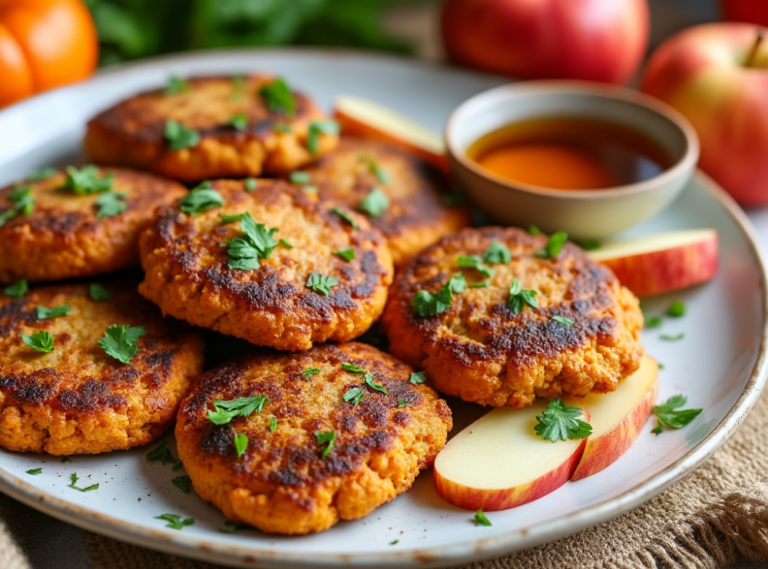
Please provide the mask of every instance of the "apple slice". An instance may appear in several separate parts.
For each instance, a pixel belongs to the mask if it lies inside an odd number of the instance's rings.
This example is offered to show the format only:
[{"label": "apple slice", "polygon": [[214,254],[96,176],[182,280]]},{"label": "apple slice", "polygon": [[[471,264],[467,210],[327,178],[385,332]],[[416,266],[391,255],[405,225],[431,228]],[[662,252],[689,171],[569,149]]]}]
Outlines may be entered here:
[{"label": "apple slice", "polygon": [[639,435],[651,412],[658,394],[658,365],[654,359],[647,355],[642,358],[640,367],[635,373],[621,381],[615,391],[604,394],[591,394],[580,400],[580,405],[589,409],[590,421],[593,431],[586,443],[583,454],[571,480],[580,480],[601,471],[617,460],[631,445]]},{"label": "apple slice", "polygon": [[663,233],[622,241],[610,242],[599,248],[589,252],[591,258],[608,266],[616,275],[620,282],[638,296],[644,296],[662,293],[680,289],[707,281],[716,276],[718,267],[718,237],[716,231],[708,229]]},{"label": "apple slice", "polygon": [[[470,510],[482,509],[486,511],[504,510],[530,502],[554,491],[570,479],[580,459],[587,439],[552,442],[544,440],[535,434],[536,417],[546,411],[547,401],[538,401],[532,406],[524,409],[496,408],[454,436],[437,456],[434,465],[434,479],[437,492],[443,499],[456,506]],[[578,405],[577,401],[564,398],[565,405]],[[589,415],[585,410],[581,418],[588,421]]]},{"label": "apple slice", "polygon": [[413,152],[425,160],[444,170],[448,168],[444,144],[440,135],[399,114],[392,110],[367,100],[348,96],[340,96],[335,99],[334,110],[335,119],[340,123],[343,134],[376,139],[394,144]]}]

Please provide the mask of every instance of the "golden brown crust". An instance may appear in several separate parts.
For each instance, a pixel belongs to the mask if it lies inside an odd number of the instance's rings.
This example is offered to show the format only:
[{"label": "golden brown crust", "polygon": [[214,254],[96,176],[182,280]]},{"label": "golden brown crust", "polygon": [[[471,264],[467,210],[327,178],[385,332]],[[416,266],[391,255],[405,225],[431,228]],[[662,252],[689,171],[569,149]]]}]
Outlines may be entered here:
[{"label": "golden brown crust", "polygon": [[[414,258],[396,278],[382,320],[390,342],[392,353],[415,367],[422,367],[439,391],[485,405],[523,407],[531,405],[536,396],[555,397],[562,393],[577,396],[614,390],[619,381],[637,369],[643,349],[639,341],[643,320],[638,301],[607,268],[592,261],[575,245],[567,243],[556,260],[542,259],[535,254],[547,244],[547,236],[534,236],[515,228],[486,227],[479,229],[467,229],[443,239]],[[495,270],[487,288],[470,288],[456,295],[449,310],[435,317],[420,317],[410,305],[419,290],[435,292],[452,276],[463,271],[469,286],[485,278],[474,269],[460,269],[457,264],[458,255],[481,255],[494,240],[503,243],[512,253],[512,263],[490,265]],[[523,289],[537,290],[540,309],[527,308],[516,316],[507,305],[512,278],[518,278]],[[552,319],[556,314],[573,320],[574,326],[567,326]]]},{"label": "golden brown crust", "polygon": [[[312,184],[318,187],[322,196],[338,201],[358,210],[365,197],[375,188],[379,188],[390,200],[390,207],[378,217],[368,216],[372,226],[380,231],[387,237],[395,266],[401,266],[421,250],[437,241],[441,237],[451,234],[470,224],[469,210],[464,207],[449,207],[443,203],[448,194],[447,180],[442,172],[418,157],[395,146],[377,141],[355,138],[342,138],[338,148],[307,169]],[[377,178],[374,168],[370,167],[371,161],[385,172],[384,181]]]},{"label": "golden brown crust", "polygon": [[[195,324],[245,339],[253,343],[288,350],[307,350],[315,343],[328,340],[348,341],[364,333],[383,310],[393,272],[391,258],[384,239],[362,216],[350,213],[360,228],[356,229],[330,210],[335,206],[282,181],[260,179],[254,191],[247,192],[242,181],[214,181],[213,186],[224,198],[226,205],[195,216],[181,214],[177,206],[167,206],[160,211],[156,226],[146,231],[141,240],[142,263],[147,276],[139,289],[144,296],[159,305],[166,313]],[[293,248],[280,245],[254,270],[228,269],[227,240],[242,234],[240,222],[221,224],[220,215],[247,212],[269,229],[278,228],[274,239],[285,239]],[[313,272],[339,281],[326,296],[305,286]],[[349,248],[355,249],[355,259],[347,262],[333,252]]]},{"label": "golden brown crust", "polygon": [[17,215],[0,227],[0,283],[8,283],[22,278],[32,281],[43,281],[96,275],[138,265],[138,241],[140,233],[151,223],[156,207],[173,202],[188,191],[180,184],[148,174],[119,168],[102,168],[101,174],[112,173],[114,177],[113,191],[127,194],[125,201],[128,210],[115,216],[98,219],[96,201],[102,194],[78,195],[71,191],[61,191],[66,176],[62,171],[44,181],[19,184],[0,189],[0,214],[12,206],[9,197],[15,186],[29,186],[35,203],[30,215]]},{"label": "golden brown crust", "polygon": [[[112,301],[95,302],[89,298],[87,285],[54,286],[34,289],[22,298],[0,297],[0,414],[0,445],[10,450],[61,455],[97,453],[143,445],[155,440],[172,424],[182,398],[188,393],[191,382],[202,370],[202,342],[199,334],[185,325],[162,319],[156,308],[142,299],[135,291],[135,283],[123,284],[105,281],[104,286],[112,296]],[[108,327],[114,324],[146,327],[146,334],[138,340],[139,351],[129,364],[124,364],[106,354],[98,343]],[[22,341],[22,336],[46,329],[54,338],[54,350],[49,353],[36,352]],[[39,321],[34,310],[38,306],[53,307],[70,305],[69,315]]]},{"label": "golden brown crust", "polygon": [[[412,385],[409,381],[412,369],[391,357],[365,344],[350,343],[341,345],[324,345],[302,354],[258,355],[234,361],[204,374],[180,409],[176,433],[179,454],[198,494],[218,507],[233,521],[250,523],[265,532],[300,534],[321,531],[334,525],[339,519],[359,519],[410,488],[420,469],[428,467],[445,444],[452,423],[449,407],[427,384]],[[236,418],[229,425],[215,426],[206,416],[215,401],[226,401],[260,394],[269,398],[262,411],[247,418]],[[342,400],[349,390],[363,385],[363,375],[343,370],[341,364],[347,362],[361,367],[388,390],[387,395],[365,387],[365,395],[358,405]],[[325,459],[314,433],[335,431],[336,439],[330,452]],[[235,433],[249,437],[245,453],[238,459],[234,445]],[[318,367],[320,372],[305,378],[301,371]],[[276,429],[270,430],[270,419],[276,418]]]},{"label": "golden brown crust", "polygon": [[[330,119],[307,97],[295,92],[296,109],[293,117],[286,117],[283,112],[270,112],[259,94],[261,87],[273,81],[274,77],[263,75],[243,77],[242,88],[229,77],[200,77],[187,79],[190,89],[173,95],[165,95],[161,89],[133,96],[102,112],[89,122],[84,144],[87,155],[95,162],[131,166],[149,170],[181,180],[200,180],[208,178],[256,176],[264,172],[277,174],[291,171],[332,150],[336,145],[338,136],[321,133],[317,153],[311,153],[307,147],[310,122]],[[165,139],[164,132],[166,120],[174,120],[200,133],[200,143],[191,148],[172,151]],[[241,132],[229,124],[237,114],[245,114],[248,120],[248,127]],[[290,125],[290,132],[275,132],[276,124]]]}]

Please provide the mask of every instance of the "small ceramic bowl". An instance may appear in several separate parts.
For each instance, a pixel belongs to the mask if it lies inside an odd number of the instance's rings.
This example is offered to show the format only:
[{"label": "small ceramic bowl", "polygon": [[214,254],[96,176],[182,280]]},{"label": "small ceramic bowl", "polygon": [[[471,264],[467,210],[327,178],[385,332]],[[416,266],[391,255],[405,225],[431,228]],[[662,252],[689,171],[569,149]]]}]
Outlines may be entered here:
[{"label": "small ceramic bowl", "polygon": [[[639,223],[661,211],[677,197],[692,176],[699,156],[699,141],[693,128],[685,118],[669,106],[643,94],[624,88],[594,83],[567,81],[534,81],[505,85],[479,94],[462,103],[450,116],[445,129],[446,144],[451,164],[458,181],[473,201],[493,219],[503,223],[525,227],[532,224],[547,232],[566,231],[572,239],[582,240],[604,238]],[[670,155],[673,165],[656,176],[638,183],[597,190],[557,190],[511,181],[491,173],[466,155],[467,149],[481,137],[501,127],[518,121],[557,116],[599,119],[627,127],[644,135],[654,141]]]}]

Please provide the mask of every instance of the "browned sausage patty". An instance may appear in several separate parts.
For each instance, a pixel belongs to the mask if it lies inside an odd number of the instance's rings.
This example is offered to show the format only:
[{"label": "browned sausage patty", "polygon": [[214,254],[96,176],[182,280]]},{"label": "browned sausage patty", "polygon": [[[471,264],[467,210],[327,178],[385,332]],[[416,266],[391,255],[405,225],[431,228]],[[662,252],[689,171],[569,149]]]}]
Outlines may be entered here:
[{"label": "browned sausage patty", "polygon": [[148,174],[125,169],[86,167],[56,173],[44,180],[33,182],[24,181],[0,190],[0,282],[10,282],[23,278],[34,282],[95,275],[138,265],[138,236],[149,225],[158,206],[171,203],[186,193],[186,189],[177,183]]},{"label": "browned sausage patty", "polygon": [[[639,341],[643,320],[638,301],[616,278],[609,269],[590,260],[580,248],[568,242],[554,260],[538,255],[548,244],[547,236],[533,236],[519,229],[488,227],[479,229],[467,229],[439,241],[414,258],[396,278],[382,321],[388,335],[392,353],[415,367],[422,367],[439,391],[473,402],[496,406],[524,407],[532,404],[536,396],[554,397],[562,393],[577,396],[614,390],[619,381],[637,369],[643,349]],[[435,295],[452,277],[463,274],[468,285],[463,291],[441,296],[449,305],[444,312],[431,316],[421,316],[412,305],[417,294],[425,301],[423,290]],[[495,241],[511,252],[510,262],[484,261],[481,269],[493,273],[488,278],[475,268],[460,268],[459,256],[482,256]],[[486,287],[472,288],[485,280]],[[536,309],[525,300],[538,304]]]},{"label": "browned sausage patty", "polygon": [[[208,178],[256,176],[263,172],[277,174],[291,171],[304,165],[334,148],[338,137],[329,127],[327,116],[306,96],[286,90],[277,99],[262,94],[262,88],[269,88],[277,79],[264,74],[244,77],[197,77],[178,84],[172,93],[161,89],[135,95],[102,112],[89,122],[84,144],[87,155],[96,162],[131,166],[149,170],[181,180],[200,180]],[[289,107],[284,104],[286,95],[293,102]]]},{"label": "browned sausage patty", "polygon": [[[276,354],[252,356],[223,365],[205,374],[182,405],[176,429],[179,455],[199,496],[219,507],[230,520],[249,523],[264,531],[285,534],[303,534],[325,530],[340,520],[361,518],[410,488],[419,471],[429,466],[444,445],[452,424],[449,406],[426,384],[410,384],[412,369],[386,354],[364,344],[350,343],[339,345],[323,345],[301,354]],[[239,416],[224,424],[216,424],[209,419],[219,403],[255,397],[261,406],[245,417]],[[362,397],[357,403],[346,394],[360,389]],[[356,373],[344,370],[343,364],[352,364],[364,372]],[[236,436],[240,442],[240,457],[236,445]]]},{"label": "browned sausage patty", "polygon": [[[34,289],[21,298],[0,297],[0,418],[0,446],[14,451],[41,452],[57,455],[98,453],[148,444],[162,434],[173,422],[181,400],[188,392],[191,382],[202,370],[202,342],[198,334],[184,324],[163,319],[158,309],[137,295],[135,282],[120,284],[103,281],[111,300],[94,301],[87,285],[52,286]],[[137,339],[138,350],[128,364],[106,354],[99,342],[112,325],[144,326],[146,333]],[[39,335],[48,333],[52,338],[52,351],[37,351],[25,343],[24,338],[39,347]],[[41,319],[38,308],[53,309],[68,306],[67,315]]]}]

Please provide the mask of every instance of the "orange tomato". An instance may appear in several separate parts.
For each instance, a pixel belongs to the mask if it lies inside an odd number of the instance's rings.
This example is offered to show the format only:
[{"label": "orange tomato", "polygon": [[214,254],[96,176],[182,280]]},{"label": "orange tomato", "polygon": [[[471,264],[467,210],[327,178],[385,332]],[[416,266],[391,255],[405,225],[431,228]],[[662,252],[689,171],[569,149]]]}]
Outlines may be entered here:
[{"label": "orange tomato", "polygon": [[0,0],[0,107],[37,93],[86,78],[92,73],[96,66],[98,55],[98,39],[96,30],[88,10],[81,0]]}]

